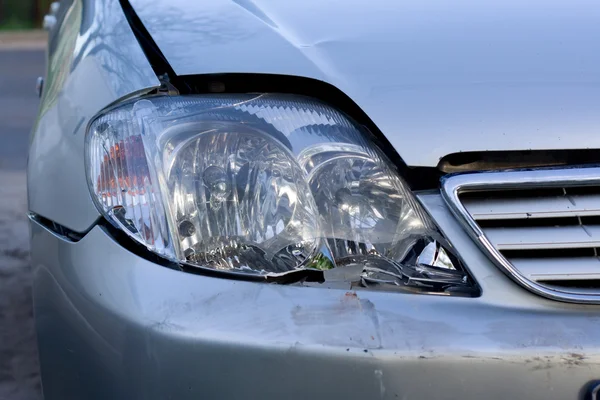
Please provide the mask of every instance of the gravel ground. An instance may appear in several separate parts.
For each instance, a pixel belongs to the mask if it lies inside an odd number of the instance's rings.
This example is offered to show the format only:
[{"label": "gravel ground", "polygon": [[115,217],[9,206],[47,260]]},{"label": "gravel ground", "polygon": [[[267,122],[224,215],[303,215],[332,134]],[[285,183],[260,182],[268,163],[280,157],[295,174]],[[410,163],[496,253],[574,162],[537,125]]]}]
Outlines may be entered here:
[{"label": "gravel ground", "polygon": [[33,316],[31,298],[31,275],[29,259],[29,248],[28,227],[26,217],[26,184],[24,171],[0,171],[0,233],[0,400],[33,400],[41,398],[36,343],[33,325]]},{"label": "gravel ground", "polygon": [[0,400],[41,400],[38,362],[31,299],[31,274],[29,260],[29,237],[26,215],[26,181],[25,170],[29,131],[36,115],[39,101],[34,89],[36,77],[43,74],[45,33],[35,32],[0,33],[0,111]]}]

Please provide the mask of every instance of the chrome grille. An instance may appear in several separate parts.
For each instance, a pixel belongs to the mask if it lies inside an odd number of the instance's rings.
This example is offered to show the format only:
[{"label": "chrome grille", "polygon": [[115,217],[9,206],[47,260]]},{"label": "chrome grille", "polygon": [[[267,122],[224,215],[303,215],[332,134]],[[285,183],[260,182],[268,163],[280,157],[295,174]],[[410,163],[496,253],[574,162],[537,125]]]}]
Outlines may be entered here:
[{"label": "chrome grille", "polygon": [[594,167],[461,174],[444,178],[442,185],[442,194],[454,213],[463,223],[469,232],[497,265],[516,281],[525,287],[541,295],[562,301],[600,303],[600,168]]}]

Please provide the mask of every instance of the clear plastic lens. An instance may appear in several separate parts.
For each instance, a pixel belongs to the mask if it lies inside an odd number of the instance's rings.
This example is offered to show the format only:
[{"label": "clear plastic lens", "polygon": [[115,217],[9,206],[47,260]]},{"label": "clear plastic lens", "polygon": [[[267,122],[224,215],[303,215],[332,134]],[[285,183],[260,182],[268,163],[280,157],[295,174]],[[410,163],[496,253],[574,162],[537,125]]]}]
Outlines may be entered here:
[{"label": "clear plastic lens", "polygon": [[179,256],[195,264],[204,265],[219,269],[247,268],[261,273],[290,271],[300,265],[311,256],[316,247],[318,228],[314,205],[301,169],[293,155],[281,143],[264,133],[244,129],[227,123],[202,134],[180,141],[176,136],[168,143],[179,150],[166,172],[167,185],[170,189],[172,214],[177,227],[176,238],[182,251]]},{"label": "clear plastic lens", "polygon": [[466,282],[466,276],[436,240],[439,236],[400,177],[364,131],[336,110],[312,99],[281,95],[207,95],[203,96],[155,97],[126,104],[99,117],[91,126],[87,142],[87,166],[91,189],[97,205],[109,220],[150,249],[179,263],[232,272],[277,276],[304,269],[353,268],[361,273],[355,280],[369,285],[380,284],[454,285]]},{"label": "clear plastic lens", "polygon": [[[421,234],[425,232],[424,222],[414,214],[414,207],[407,199],[410,195],[406,191],[400,178],[374,153],[369,154],[366,149],[355,146],[341,145],[343,146],[328,145],[327,151],[315,152],[319,147],[307,149],[316,155],[304,162],[313,166],[307,179],[321,219],[321,229],[323,237],[351,242],[364,244],[364,251],[390,255],[398,242],[404,238],[402,231],[409,231],[413,234]],[[337,249],[336,256],[343,256],[349,249]]]}]

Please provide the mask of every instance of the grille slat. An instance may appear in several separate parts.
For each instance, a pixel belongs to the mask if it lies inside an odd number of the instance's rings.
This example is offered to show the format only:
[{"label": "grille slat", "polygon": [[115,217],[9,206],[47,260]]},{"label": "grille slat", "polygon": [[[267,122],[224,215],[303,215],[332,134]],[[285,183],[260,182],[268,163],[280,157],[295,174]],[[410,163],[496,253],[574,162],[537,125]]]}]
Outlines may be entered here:
[{"label": "grille slat", "polygon": [[579,216],[593,216],[600,215],[600,194],[542,197],[519,196],[519,193],[515,193],[515,197],[503,198],[464,198],[463,204],[469,213],[478,221],[485,220],[522,219],[547,218],[557,218]]},{"label": "grille slat", "polygon": [[511,263],[529,278],[535,281],[586,280],[600,280],[600,260],[595,257],[575,257],[573,258],[561,257],[546,259],[531,259],[515,258],[511,259]]},{"label": "grille slat", "polygon": [[506,250],[561,249],[586,248],[593,248],[600,247],[600,226],[590,226],[572,225],[574,226],[538,227],[529,227],[525,226],[521,227],[501,228],[483,228],[485,234],[494,246],[501,251]]},{"label": "grille slat", "polygon": [[455,175],[443,180],[442,194],[456,216],[462,219],[465,226],[495,262],[500,267],[523,286],[539,294],[556,299],[577,302],[589,302],[600,304],[600,168],[596,167],[578,168],[548,169],[464,174]]}]

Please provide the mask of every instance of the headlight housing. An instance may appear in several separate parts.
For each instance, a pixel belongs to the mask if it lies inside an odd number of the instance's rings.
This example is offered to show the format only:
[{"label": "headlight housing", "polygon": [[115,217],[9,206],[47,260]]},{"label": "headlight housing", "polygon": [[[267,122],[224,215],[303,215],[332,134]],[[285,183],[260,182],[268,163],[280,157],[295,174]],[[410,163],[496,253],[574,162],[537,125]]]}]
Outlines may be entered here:
[{"label": "headlight housing", "polygon": [[321,102],[300,96],[267,94],[255,95],[234,95],[158,96],[130,101],[101,115],[91,124],[86,141],[86,166],[92,198],[106,219],[150,250],[180,265],[262,278],[275,278],[301,271],[324,271],[324,279],[338,279],[343,269],[343,280],[360,285],[404,288],[443,292],[462,291],[472,286],[468,275],[394,167],[377,146],[371,134],[341,113]]}]

